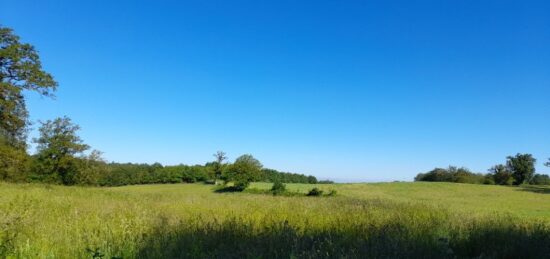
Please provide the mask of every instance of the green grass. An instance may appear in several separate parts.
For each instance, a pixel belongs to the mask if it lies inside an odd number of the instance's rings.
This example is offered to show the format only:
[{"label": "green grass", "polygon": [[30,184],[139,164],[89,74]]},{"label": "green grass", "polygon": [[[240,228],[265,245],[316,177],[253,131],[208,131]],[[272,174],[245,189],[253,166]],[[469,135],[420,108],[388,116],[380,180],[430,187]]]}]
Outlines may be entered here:
[{"label": "green grass", "polygon": [[[337,190],[338,195],[334,197],[277,196],[246,193],[214,193],[212,185],[188,184],[131,186],[108,188],[76,187],[0,183],[0,257],[27,258],[91,258],[94,253],[109,258],[113,257],[134,258],[184,257],[189,258],[262,258],[282,257],[315,258],[332,257],[362,258],[399,257],[448,258],[461,257],[540,257],[550,252],[550,189],[544,188],[488,186],[445,183],[396,183],[319,185],[287,184],[287,190],[305,193],[315,186],[326,191]],[[268,190],[272,185],[264,183],[254,183],[251,188]]]}]

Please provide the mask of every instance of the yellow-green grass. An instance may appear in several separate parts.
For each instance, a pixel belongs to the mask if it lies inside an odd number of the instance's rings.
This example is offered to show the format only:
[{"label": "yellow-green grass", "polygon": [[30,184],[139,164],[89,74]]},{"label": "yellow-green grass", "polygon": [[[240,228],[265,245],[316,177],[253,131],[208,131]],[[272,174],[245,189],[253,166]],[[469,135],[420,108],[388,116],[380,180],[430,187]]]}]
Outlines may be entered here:
[{"label": "yellow-green grass", "polygon": [[[393,183],[347,184],[320,184],[316,185],[306,184],[286,184],[287,190],[305,193],[315,186],[323,191],[336,190],[341,196],[365,199],[376,199],[427,204],[447,208],[455,212],[470,214],[506,214],[537,219],[550,219],[550,187],[544,186],[522,186],[518,187],[508,186],[463,184],[453,183],[407,182],[395,182]],[[271,183],[254,183],[250,188],[267,189],[271,187]]]},{"label": "yellow-green grass", "polygon": [[[550,236],[550,194],[543,188],[489,186],[445,183],[396,183],[319,185],[287,184],[289,190],[305,193],[313,187],[339,192],[336,197],[277,196],[246,193],[214,193],[212,185],[196,184],[150,185],[106,188],[0,183],[0,257],[27,258],[82,258],[102,255],[106,258],[165,257],[276,257],[406,257],[477,256],[481,254],[499,256],[519,256],[513,246],[528,246],[534,257],[546,252],[544,245]],[[271,185],[266,183],[255,183],[250,188],[269,189]],[[497,251],[501,246],[513,247],[505,251]]]}]

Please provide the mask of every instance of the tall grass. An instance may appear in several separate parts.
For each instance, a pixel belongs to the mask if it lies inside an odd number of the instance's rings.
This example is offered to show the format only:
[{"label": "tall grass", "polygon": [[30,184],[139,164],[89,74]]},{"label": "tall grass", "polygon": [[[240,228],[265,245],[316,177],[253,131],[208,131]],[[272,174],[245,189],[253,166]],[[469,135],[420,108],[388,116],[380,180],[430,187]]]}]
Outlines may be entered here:
[{"label": "tall grass", "polygon": [[[214,193],[211,186],[196,184],[137,186],[113,188],[94,188],[30,185],[0,184],[0,257],[27,258],[89,258],[95,257],[150,258],[317,258],[382,258],[387,257],[410,258],[454,258],[458,257],[509,258],[541,258],[550,254],[550,227],[548,219],[516,215],[505,212],[473,213],[467,209],[459,210],[441,203],[398,199],[380,196],[360,195],[361,189],[369,189],[373,186],[336,185],[325,188],[338,188],[338,196],[321,198],[300,196],[291,197],[241,193]],[[430,192],[445,185],[421,185],[423,192]],[[501,189],[507,195],[547,195],[521,192],[507,193],[510,189]],[[311,189],[311,185],[288,185],[297,191]],[[417,184],[407,188],[418,188]],[[388,184],[387,189],[396,187]]]}]

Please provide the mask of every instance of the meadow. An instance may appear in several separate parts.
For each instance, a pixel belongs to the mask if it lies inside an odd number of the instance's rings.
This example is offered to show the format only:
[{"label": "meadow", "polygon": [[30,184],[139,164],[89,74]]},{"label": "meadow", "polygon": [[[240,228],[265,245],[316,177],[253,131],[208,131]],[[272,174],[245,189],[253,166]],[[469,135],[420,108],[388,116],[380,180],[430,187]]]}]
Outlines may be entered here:
[{"label": "meadow", "polygon": [[[93,187],[72,187],[53,185],[0,183],[0,257],[15,258],[386,258],[542,258],[550,255],[550,189],[543,187],[513,187],[442,183],[414,183],[335,184],[330,185],[288,184],[287,190],[305,193],[315,186],[326,191],[337,190],[335,197],[277,196],[252,193],[215,193],[212,185],[198,184],[181,184],[147,185],[101,188]],[[249,189],[270,189],[271,183],[253,183]]]}]

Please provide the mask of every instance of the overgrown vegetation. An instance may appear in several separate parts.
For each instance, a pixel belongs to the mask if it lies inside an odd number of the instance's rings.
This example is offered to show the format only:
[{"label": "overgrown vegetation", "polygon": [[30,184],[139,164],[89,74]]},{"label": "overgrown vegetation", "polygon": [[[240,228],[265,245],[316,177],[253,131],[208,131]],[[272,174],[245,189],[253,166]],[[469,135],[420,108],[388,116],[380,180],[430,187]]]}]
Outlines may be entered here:
[{"label": "overgrown vegetation", "polygon": [[[325,192],[332,188],[343,194],[329,199],[304,197],[314,185],[300,184],[287,184],[287,191],[302,193],[302,196],[253,195],[246,193],[220,195],[212,193],[212,186],[202,184],[129,186],[112,188],[74,187],[0,183],[0,231],[2,238],[3,257],[40,258],[90,258],[93,254],[111,258],[330,258],[545,258],[549,252],[550,224],[548,194],[518,191],[514,188],[474,185],[467,186],[439,183],[344,184],[316,187]],[[270,191],[271,184],[254,184],[250,187]],[[469,202],[449,202],[454,199],[462,199]],[[486,211],[487,203],[496,205]]]}]

